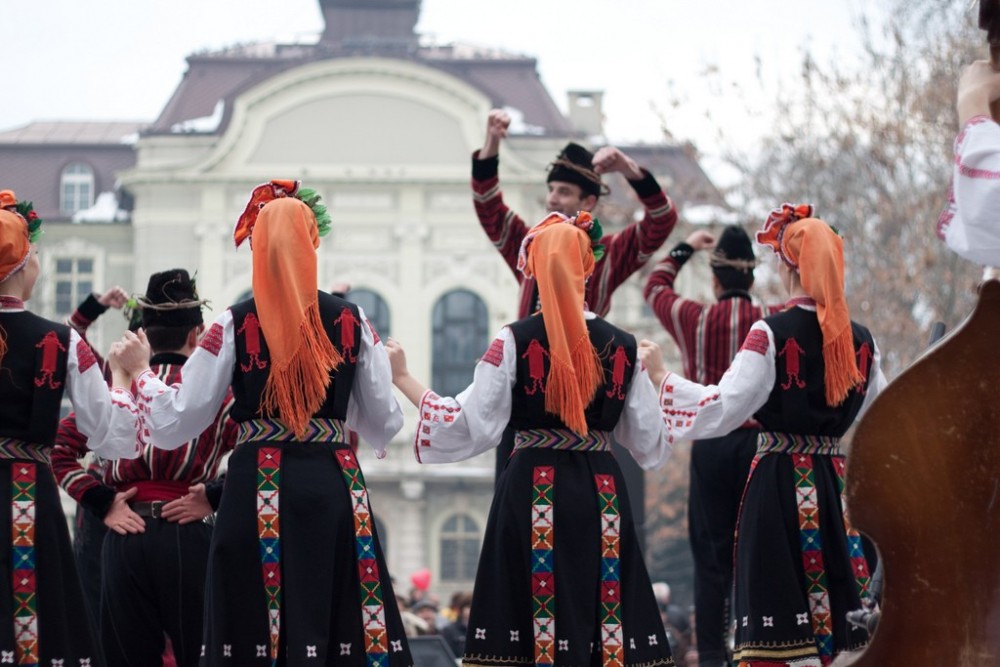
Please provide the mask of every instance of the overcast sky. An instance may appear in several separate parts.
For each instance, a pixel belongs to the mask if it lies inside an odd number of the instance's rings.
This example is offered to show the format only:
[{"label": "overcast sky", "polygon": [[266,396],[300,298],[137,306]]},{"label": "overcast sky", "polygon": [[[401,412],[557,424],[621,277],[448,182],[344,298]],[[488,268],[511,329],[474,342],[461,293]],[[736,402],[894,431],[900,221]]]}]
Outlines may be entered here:
[{"label": "overcast sky", "polygon": [[[721,0],[713,3],[688,0],[510,0],[424,0],[418,32],[441,43],[460,42],[500,48],[536,57],[541,77],[562,109],[568,89],[605,90],[606,131],[612,142],[659,140],[658,108],[675,138],[692,141],[706,154],[718,149],[713,130],[721,124],[751,137],[767,124],[767,115],[748,117],[740,98],[723,82],[737,81],[753,92],[757,70],[770,83],[793,80],[803,52],[808,46],[820,60],[851,58],[858,47],[855,26],[862,0]],[[255,41],[314,42],[324,25],[316,0],[12,0],[5,3],[3,50],[5,102],[0,108],[0,132],[36,120],[152,120],[157,116],[186,69],[185,57],[196,51]],[[761,109],[760,99],[748,99],[750,104]],[[719,72],[715,78],[704,75],[710,69]]]}]

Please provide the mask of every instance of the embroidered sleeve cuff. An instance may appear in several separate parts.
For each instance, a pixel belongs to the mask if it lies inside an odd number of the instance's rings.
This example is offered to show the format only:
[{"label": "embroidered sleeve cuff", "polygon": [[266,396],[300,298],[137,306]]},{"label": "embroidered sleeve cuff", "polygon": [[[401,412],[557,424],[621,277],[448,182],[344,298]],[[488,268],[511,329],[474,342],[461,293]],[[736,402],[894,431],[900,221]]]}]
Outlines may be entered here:
[{"label": "embroidered sleeve cuff", "polygon": [[641,168],[644,175],[642,179],[628,181],[632,188],[641,199],[645,199],[661,193],[662,189],[660,185],[653,175],[647,169]]},{"label": "embroidered sleeve cuff", "polygon": [[499,155],[483,159],[478,158],[479,152],[478,150],[473,153],[472,160],[472,176],[474,181],[485,181],[497,176],[498,173]]},{"label": "embroidered sleeve cuff", "polygon": [[90,294],[78,307],[69,318],[69,324],[75,328],[79,332],[85,331],[100,315],[107,311],[108,307],[100,304],[94,294]]},{"label": "embroidered sleeve cuff", "polygon": [[695,252],[694,248],[685,242],[681,242],[674,247],[669,253],[669,257],[676,261],[679,267],[684,264]]}]

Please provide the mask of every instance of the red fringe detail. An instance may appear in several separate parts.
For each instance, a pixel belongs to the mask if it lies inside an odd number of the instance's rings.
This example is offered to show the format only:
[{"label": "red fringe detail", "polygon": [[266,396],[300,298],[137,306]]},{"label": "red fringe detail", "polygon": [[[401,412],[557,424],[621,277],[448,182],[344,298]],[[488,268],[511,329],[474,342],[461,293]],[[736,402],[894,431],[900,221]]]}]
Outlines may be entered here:
[{"label": "red fringe detail", "polygon": [[325,401],[331,379],[329,374],[343,362],[343,357],[330,340],[324,329],[319,313],[318,302],[313,302],[305,311],[305,318],[300,328],[301,342],[291,360],[280,367],[273,364],[263,392],[261,408],[263,414],[275,415],[288,425],[298,436],[302,436],[309,421]]}]

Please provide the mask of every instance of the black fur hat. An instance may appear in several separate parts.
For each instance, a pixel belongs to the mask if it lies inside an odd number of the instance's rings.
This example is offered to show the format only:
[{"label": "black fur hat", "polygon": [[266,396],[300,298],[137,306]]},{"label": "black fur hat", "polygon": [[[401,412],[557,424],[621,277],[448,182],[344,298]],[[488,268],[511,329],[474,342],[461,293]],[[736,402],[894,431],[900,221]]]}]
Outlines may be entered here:
[{"label": "black fur hat", "polygon": [[563,149],[552,164],[546,182],[557,181],[568,182],[579,186],[585,195],[593,195],[599,197],[602,193],[603,185],[599,175],[594,172],[593,159],[593,154],[585,148],[571,141]]},{"label": "black fur hat", "polygon": [[199,299],[194,281],[185,269],[172,269],[167,271],[151,274],[146,294],[137,298],[138,305],[142,313],[142,327],[147,328],[153,326],[168,326],[172,327],[195,326],[203,323],[201,306],[206,302]]},{"label": "black fur hat", "polygon": [[751,240],[745,231],[737,225],[731,225],[726,227],[720,237],[712,254],[710,262],[714,270],[727,269],[752,274],[756,263]]}]

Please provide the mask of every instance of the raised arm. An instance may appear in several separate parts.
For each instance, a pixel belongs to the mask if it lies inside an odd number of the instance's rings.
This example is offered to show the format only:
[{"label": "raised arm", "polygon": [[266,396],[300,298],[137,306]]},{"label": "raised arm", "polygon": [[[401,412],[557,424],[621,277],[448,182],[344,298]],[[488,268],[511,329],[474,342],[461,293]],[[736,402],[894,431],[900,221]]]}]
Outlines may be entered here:
[{"label": "raised arm", "polygon": [[706,231],[695,231],[685,241],[676,245],[665,258],[658,263],[648,277],[644,289],[644,298],[660,322],[681,348],[682,354],[687,355],[686,349],[694,343],[697,332],[697,325],[705,308],[704,304],[681,297],[674,289],[674,282],[681,269],[695,252],[714,247],[716,239]]},{"label": "raised arm", "polygon": [[501,139],[506,137],[510,122],[509,114],[501,110],[495,109],[490,112],[487,122],[486,137],[483,148],[473,154],[472,161],[472,186],[474,207],[481,226],[490,240],[501,254],[520,284],[522,277],[517,268],[517,256],[521,242],[528,229],[527,224],[504,203],[498,177],[498,155]]},{"label": "raised arm", "polygon": [[654,252],[660,248],[672,231],[677,221],[677,214],[673,203],[650,173],[640,167],[619,149],[605,146],[594,155],[595,172],[602,173],[618,172],[623,174],[640,199],[645,210],[642,220],[631,224],[621,231],[607,236],[602,239],[606,252],[588,283],[588,304],[597,315],[606,315],[610,308],[611,294],[630,276],[647,262]]}]

